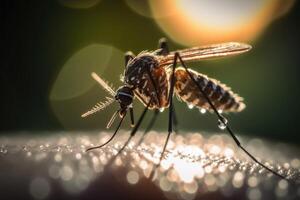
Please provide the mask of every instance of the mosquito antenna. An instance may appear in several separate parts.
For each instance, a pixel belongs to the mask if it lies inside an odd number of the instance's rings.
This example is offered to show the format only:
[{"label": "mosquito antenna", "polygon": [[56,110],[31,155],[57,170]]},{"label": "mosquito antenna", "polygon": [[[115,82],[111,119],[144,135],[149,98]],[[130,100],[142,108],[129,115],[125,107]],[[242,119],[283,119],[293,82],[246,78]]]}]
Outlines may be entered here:
[{"label": "mosquito antenna", "polygon": [[126,114],[126,112],[121,118],[121,119],[117,127],[117,128],[114,133],[109,140],[104,143],[104,144],[97,146],[86,149],[86,152],[94,149],[101,148],[107,144],[112,141],[112,140],[116,135],[122,123],[124,118],[125,118]]},{"label": "mosquito antenna", "polygon": [[109,84],[94,72],[91,73],[92,78],[100,84],[103,88],[104,89],[112,96],[114,97],[116,94],[116,93],[112,87],[110,86],[109,85]]},{"label": "mosquito antenna", "polygon": [[114,112],[114,113],[107,124],[106,128],[109,129],[113,123],[114,121],[121,109],[118,110]]},{"label": "mosquito antenna", "polygon": [[93,114],[104,109],[108,106],[115,101],[115,99],[108,97],[106,97],[106,101],[99,102],[93,107],[88,111],[82,114],[81,117],[83,118]]},{"label": "mosquito antenna", "polygon": [[133,107],[131,104],[129,108],[130,113],[131,125],[133,128],[135,124],[134,119],[134,114]]},{"label": "mosquito antenna", "polygon": [[201,87],[190,72],[188,70],[187,66],[186,66],[178,52],[176,52],[174,57],[178,57],[182,65],[185,69],[191,79],[196,85],[211,107],[218,118],[220,123],[222,123],[226,128],[229,133],[239,148],[240,148],[254,161],[262,167],[277,176],[288,181],[290,181],[288,178],[278,173],[265,165],[257,160],[256,158],[243,147],[229,126],[226,118],[219,113],[207,95],[203,90]]},{"label": "mosquito antenna", "polygon": [[[101,110],[102,110],[108,106],[113,102],[116,100],[114,98],[106,97],[106,100],[102,102],[99,102],[93,107],[88,111],[81,115],[81,117],[86,117],[95,113]],[[101,78],[94,72],[91,73],[92,78],[98,82],[110,95],[114,97],[116,94],[116,93],[111,85],[110,87],[107,82]]]}]

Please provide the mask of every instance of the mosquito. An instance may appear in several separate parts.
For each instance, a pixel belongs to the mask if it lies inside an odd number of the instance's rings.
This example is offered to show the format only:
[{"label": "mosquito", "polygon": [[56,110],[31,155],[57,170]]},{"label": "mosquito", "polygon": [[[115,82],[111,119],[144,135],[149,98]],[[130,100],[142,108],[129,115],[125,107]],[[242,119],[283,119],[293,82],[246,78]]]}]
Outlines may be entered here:
[{"label": "mosquito", "polygon": [[[88,148],[87,151],[103,147],[111,141],[117,133],[129,109],[130,114],[131,124],[133,128],[127,141],[119,152],[120,153],[125,147],[136,133],[148,110],[155,110],[154,114],[142,137],[142,139],[152,127],[160,111],[168,108],[169,119],[168,126],[168,133],[157,166],[159,166],[163,158],[170,136],[173,131],[173,124],[176,129],[177,121],[173,104],[174,92],[180,101],[186,102],[190,106],[199,108],[201,112],[208,111],[217,115],[219,128],[226,129],[235,142],[238,147],[242,150],[255,162],[270,172],[281,178],[289,180],[287,178],[268,167],[258,160],[242,146],[230,127],[227,120],[222,113],[239,112],[245,108],[245,104],[240,96],[232,91],[229,87],[215,79],[210,78],[187,67],[186,62],[198,61],[241,54],[249,51],[252,47],[248,44],[235,42],[223,43],[184,49],[170,52],[168,46],[166,38],[159,39],[159,49],[152,51],[143,51],[136,56],[131,52],[125,53],[125,68],[122,79],[123,85],[115,90],[105,81],[94,72],[91,75],[108,93],[112,97],[106,97],[106,100],[98,103],[88,111],[81,116],[86,117],[104,109],[114,102],[118,102],[120,107],[113,115],[107,125],[107,129],[111,126],[115,119],[119,116],[120,120],[114,133],[104,144]],[[145,106],[144,110],[135,126],[134,123],[133,100],[135,97]]]}]

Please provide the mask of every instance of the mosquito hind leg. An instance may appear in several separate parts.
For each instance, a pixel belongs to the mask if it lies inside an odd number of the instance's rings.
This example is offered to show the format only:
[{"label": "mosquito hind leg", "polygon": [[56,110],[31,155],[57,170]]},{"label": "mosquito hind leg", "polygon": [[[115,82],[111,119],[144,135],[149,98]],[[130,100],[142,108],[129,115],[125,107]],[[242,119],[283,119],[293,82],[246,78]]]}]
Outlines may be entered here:
[{"label": "mosquito hind leg", "polygon": [[230,127],[227,122],[227,119],[217,111],[216,107],[214,106],[212,102],[204,91],[200,85],[195,79],[191,73],[189,72],[187,67],[185,63],[182,59],[179,53],[175,53],[175,59],[177,56],[181,64],[185,69],[191,79],[195,84],[203,96],[209,104],[212,109],[217,116],[219,121],[223,124],[227,131],[233,139],[238,147],[248,155],[252,160],[265,169],[277,176],[281,178],[289,181],[289,179],[273,170],[265,165],[259,161],[250,153],[243,147],[238,139],[235,135]]}]

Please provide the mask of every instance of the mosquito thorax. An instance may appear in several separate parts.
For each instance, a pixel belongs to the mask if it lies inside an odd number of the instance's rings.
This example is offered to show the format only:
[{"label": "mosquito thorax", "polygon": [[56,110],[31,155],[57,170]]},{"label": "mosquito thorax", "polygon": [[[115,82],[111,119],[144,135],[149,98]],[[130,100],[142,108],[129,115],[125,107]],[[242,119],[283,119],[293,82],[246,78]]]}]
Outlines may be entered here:
[{"label": "mosquito thorax", "polygon": [[124,76],[126,84],[133,85],[138,84],[138,81],[139,83],[141,77],[140,76],[144,75],[146,72],[146,70],[152,70],[152,68],[155,68],[159,66],[159,63],[156,57],[153,55],[149,53],[145,52],[146,53],[141,53],[129,62],[127,66],[126,65],[125,76]]},{"label": "mosquito thorax", "polygon": [[132,104],[133,96],[133,92],[131,88],[127,86],[123,86],[121,87],[116,91],[116,95],[115,98],[120,104],[122,110],[125,109],[125,111],[128,107],[128,106]]}]

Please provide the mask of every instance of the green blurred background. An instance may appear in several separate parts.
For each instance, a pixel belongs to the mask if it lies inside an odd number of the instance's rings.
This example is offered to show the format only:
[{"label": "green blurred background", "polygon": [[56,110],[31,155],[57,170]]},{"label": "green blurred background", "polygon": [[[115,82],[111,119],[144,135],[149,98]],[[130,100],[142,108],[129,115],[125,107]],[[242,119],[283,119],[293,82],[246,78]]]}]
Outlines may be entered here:
[{"label": "green blurred background", "polygon": [[[104,129],[109,118],[116,109],[118,105],[113,105],[104,111],[83,120],[80,115],[106,96],[105,92],[94,83],[90,76],[91,71],[95,71],[116,87],[120,86],[119,78],[124,69],[123,53],[130,50],[137,54],[143,50],[153,50],[157,48],[158,39],[166,36],[169,40],[170,49],[174,50],[191,46],[191,42],[180,39],[165,30],[159,22],[160,18],[151,17],[151,10],[156,8],[145,1],[126,1],[90,0],[86,1],[55,0],[47,1],[1,1],[1,58],[1,134],[11,134],[15,132],[30,131],[41,135],[43,131]],[[226,84],[243,97],[247,105],[246,110],[240,113],[227,115],[235,132],[253,137],[262,137],[291,142],[299,145],[300,134],[298,128],[299,119],[298,114],[300,110],[298,104],[300,96],[299,90],[300,60],[299,56],[300,34],[300,4],[296,2],[281,16],[268,21],[256,35],[242,40],[252,45],[253,49],[248,53],[236,57],[193,63],[188,65],[194,69]],[[216,117],[208,113],[202,116],[197,109],[189,110],[185,103],[174,101],[180,124],[178,129],[188,131],[218,131]],[[167,111],[160,116],[155,129],[167,131]],[[134,104],[136,118],[141,112],[143,107],[137,99]],[[123,125],[123,129],[130,129],[128,118]],[[211,43],[211,40],[202,40],[197,45]],[[240,37],[232,36],[231,41],[241,41]],[[150,112],[143,126],[147,124],[152,114]],[[271,17],[280,11],[275,9]],[[223,38],[216,38],[217,43]],[[283,5],[279,3],[278,10]],[[238,6],[232,9],[239,10]]]}]

